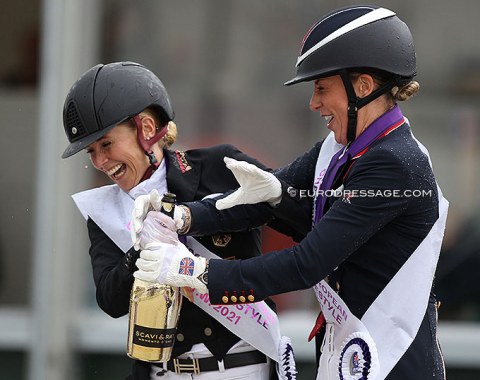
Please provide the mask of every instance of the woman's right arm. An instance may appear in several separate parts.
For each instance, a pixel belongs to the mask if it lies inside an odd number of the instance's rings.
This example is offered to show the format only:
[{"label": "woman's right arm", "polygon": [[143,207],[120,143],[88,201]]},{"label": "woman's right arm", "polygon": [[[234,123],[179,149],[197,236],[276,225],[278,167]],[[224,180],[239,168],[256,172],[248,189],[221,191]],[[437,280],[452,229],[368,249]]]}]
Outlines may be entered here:
[{"label": "woman's right arm", "polygon": [[134,281],[133,272],[136,270],[135,263],[138,253],[132,248],[125,253],[102,231],[94,221],[89,218],[87,224],[91,246],[89,251],[90,255],[94,281],[96,288],[96,297],[98,305],[102,310],[113,318],[117,318],[127,314],[129,310],[129,302],[131,290]]},{"label": "woman's right arm", "polygon": [[218,211],[215,206],[216,199],[209,199],[201,201],[186,203],[191,212],[191,224],[188,234],[196,236],[220,232],[244,230],[262,225],[267,222],[273,228],[299,241],[311,228],[312,200],[302,196],[300,190],[312,190],[313,180],[317,158],[322,143],[318,143],[309,151],[305,153],[290,164],[273,172],[282,184],[282,198],[280,203],[274,207],[270,206],[266,203],[262,203],[251,205],[240,205],[229,209]]}]

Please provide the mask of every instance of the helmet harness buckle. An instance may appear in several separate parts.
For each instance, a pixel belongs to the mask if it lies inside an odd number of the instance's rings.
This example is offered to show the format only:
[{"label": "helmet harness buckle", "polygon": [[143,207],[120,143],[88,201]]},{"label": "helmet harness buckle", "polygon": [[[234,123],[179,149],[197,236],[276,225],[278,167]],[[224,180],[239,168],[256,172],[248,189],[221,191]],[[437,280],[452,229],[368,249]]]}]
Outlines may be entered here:
[{"label": "helmet harness buckle", "polygon": [[161,128],[151,139],[147,140],[143,137],[142,124],[140,116],[138,114],[132,117],[135,124],[137,131],[137,139],[139,144],[142,148],[149,159],[150,165],[154,167],[158,167],[159,163],[151,147],[164,137],[168,130],[167,126],[168,124]]}]

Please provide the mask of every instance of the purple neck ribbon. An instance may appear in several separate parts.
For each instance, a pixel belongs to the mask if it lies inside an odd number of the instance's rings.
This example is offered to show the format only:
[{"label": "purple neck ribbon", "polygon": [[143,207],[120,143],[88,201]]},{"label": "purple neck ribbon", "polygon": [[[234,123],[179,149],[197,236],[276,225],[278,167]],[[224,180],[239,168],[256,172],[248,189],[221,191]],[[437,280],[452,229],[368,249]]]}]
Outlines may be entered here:
[{"label": "purple neck ribbon", "polygon": [[404,119],[403,115],[398,105],[395,106],[382,115],[377,119],[362,133],[350,144],[335,154],[331,160],[319,189],[322,190],[316,200],[314,222],[316,224],[324,214],[327,197],[325,195],[327,190],[332,189],[334,179],[341,168],[354,157],[367,148],[376,140],[380,137],[390,128],[400,122]]}]

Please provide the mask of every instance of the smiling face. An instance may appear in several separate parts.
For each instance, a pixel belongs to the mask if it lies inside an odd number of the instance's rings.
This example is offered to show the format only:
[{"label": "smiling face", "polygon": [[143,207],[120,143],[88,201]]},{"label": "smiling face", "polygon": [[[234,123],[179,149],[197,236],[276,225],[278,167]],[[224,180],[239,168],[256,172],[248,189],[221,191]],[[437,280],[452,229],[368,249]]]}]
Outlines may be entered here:
[{"label": "smiling face", "polygon": [[140,183],[141,180],[149,165],[148,158],[137,142],[137,135],[136,130],[126,123],[122,123],[115,127],[101,138],[87,147],[86,150],[94,167],[105,174],[119,186],[123,190],[127,192]]},{"label": "smiling face", "polygon": [[339,143],[345,145],[347,142],[347,134],[348,118],[347,114],[348,102],[347,95],[341,77],[338,75],[322,78],[315,80],[314,85],[314,90],[310,102],[310,110],[319,112],[327,121],[327,128],[334,132],[335,140]]},{"label": "smiling face", "polygon": [[[320,113],[327,121],[327,128],[334,132],[336,142],[346,146],[348,141],[347,137],[348,125],[348,97],[342,80],[339,74],[333,76],[317,79],[314,83],[314,90],[310,102],[310,109]],[[367,129],[375,120],[389,109],[395,105],[393,98],[384,94],[369,101],[357,111],[357,118],[355,136],[357,137]],[[371,74],[363,73],[355,73],[350,75],[353,88],[358,100],[371,95],[374,90],[378,88],[380,84],[376,82]]]}]

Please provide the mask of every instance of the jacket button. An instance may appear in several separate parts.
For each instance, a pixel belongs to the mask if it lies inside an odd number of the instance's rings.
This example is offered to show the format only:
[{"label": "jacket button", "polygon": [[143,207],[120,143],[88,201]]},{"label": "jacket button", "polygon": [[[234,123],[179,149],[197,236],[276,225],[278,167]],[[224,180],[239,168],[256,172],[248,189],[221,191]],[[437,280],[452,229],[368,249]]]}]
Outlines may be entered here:
[{"label": "jacket button", "polygon": [[229,300],[227,296],[223,296],[222,298],[222,302],[226,304],[227,304]]},{"label": "jacket button", "polygon": [[211,336],[212,334],[212,329],[208,327],[204,329],[204,334],[207,336]]},{"label": "jacket button", "polygon": [[255,298],[253,295],[248,295],[247,299],[249,300],[247,301],[254,302]]},{"label": "jacket button", "polygon": [[239,297],[240,302],[244,303],[246,300],[246,299],[243,295]]},{"label": "jacket button", "polygon": [[230,300],[234,303],[238,302],[237,301],[237,297],[235,296],[231,296]]},{"label": "jacket button", "polygon": [[183,342],[185,338],[183,334],[182,333],[178,333],[176,337],[177,341],[182,342]]}]

